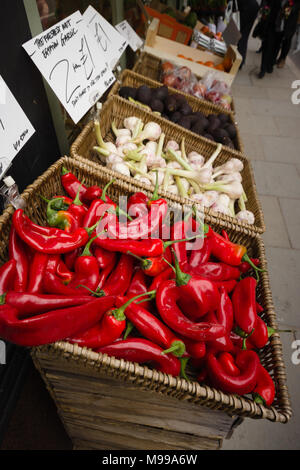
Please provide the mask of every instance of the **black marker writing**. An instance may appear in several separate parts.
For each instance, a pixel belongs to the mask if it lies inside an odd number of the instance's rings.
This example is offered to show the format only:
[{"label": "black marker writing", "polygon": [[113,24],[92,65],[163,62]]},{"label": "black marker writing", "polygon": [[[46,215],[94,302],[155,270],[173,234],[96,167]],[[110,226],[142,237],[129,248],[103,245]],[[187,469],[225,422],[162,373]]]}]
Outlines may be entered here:
[{"label": "black marker writing", "polygon": [[52,78],[52,75],[56,68],[61,65],[66,65],[66,70],[65,89],[65,97],[66,103],[69,103],[73,95],[78,88],[80,88],[80,85],[76,86],[69,95],[69,92],[68,94],[69,85],[68,80],[69,82],[69,73],[70,65],[68,60],[67,59],[63,59],[56,63],[56,64],[51,71],[49,76],[49,80],[53,79]]}]

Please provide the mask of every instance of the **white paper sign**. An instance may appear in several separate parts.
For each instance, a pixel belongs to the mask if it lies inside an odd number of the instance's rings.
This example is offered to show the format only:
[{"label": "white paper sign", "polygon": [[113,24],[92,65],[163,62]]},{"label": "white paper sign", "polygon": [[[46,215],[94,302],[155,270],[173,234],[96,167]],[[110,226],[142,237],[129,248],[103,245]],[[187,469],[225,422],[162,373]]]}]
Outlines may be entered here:
[{"label": "white paper sign", "polygon": [[87,27],[93,36],[97,43],[101,52],[104,54],[107,62],[112,69],[114,68],[128,45],[127,41],[110,23],[91,6],[89,6],[83,15],[83,17]]},{"label": "white paper sign", "polygon": [[0,77],[0,178],[4,174],[17,154],[35,132],[35,130],[22,109],[9,89],[1,76]]},{"label": "white paper sign", "polygon": [[115,80],[113,73],[105,61],[104,57],[100,52],[96,42],[90,34],[85,25],[81,12],[76,12],[27,42],[23,46],[61,102],[75,123],[77,123],[99,99]]},{"label": "white paper sign", "polygon": [[126,20],[125,20],[120,23],[115,26],[115,27],[123,37],[127,40],[129,45],[135,53],[139,48],[143,47],[143,40],[138,36],[134,30]]}]

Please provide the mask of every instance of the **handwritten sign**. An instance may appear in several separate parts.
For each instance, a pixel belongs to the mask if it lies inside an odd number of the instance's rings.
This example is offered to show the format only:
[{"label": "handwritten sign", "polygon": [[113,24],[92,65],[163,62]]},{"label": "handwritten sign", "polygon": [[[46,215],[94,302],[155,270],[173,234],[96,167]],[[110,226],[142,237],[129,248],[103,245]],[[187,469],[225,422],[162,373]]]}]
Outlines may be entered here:
[{"label": "handwritten sign", "polygon": [[9,89],[1,76],[0,77],[0,177],[2,177],[10,165],[12,161],[26,143],[35,132],[35,130],[17,101]]},{"label": "handwritten sign", "polygon": [[99,99],[115,80],[114,76],[104,57],[99,51],[97,44],[85,26],[81,12],[76,12],[22,45],[53,90],[72,119],[76,124]]},{"label": "handwritten sign", "polygon": [[89,6],[83,15],[83,17],[87,27],[96,41],[100,50],[104,55],[107,62],[112,69],[114,68],[128,45],[127,41],[110,23],[91,6]]},{"label": "handwritten sign", "polygon": [[115,27],[123,37],[127,40],[129,45],[134,52],[135,52],[143,46],[143,42],[142,40],[136,33],[126,20],[125,20],[120,23],[115,26]]}]

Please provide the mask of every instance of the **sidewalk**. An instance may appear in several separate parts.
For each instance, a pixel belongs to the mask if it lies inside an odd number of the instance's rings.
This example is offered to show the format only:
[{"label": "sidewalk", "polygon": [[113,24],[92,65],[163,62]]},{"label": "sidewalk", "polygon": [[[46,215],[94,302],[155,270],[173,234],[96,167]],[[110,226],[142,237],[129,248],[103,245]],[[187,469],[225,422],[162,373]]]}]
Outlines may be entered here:
[{"label": "sidewalk", "polygon": [[292,104],[291,96],[294,91],[291,87],[293,81],[300,78],[300,71],[290,59],[284,69],[275,68],[273,74],[267,74],[262,80],[255,77],[259,69],[261,56],[255,52],[259,46],[259,42],[250,38],[246,65],[239,73],[233,85],[233,94],[236,107],[237,121],[245,148],[245,153],[251,161],[254,170],[257,188],[264,212],[266,227],[264,238],[272,291],[278,322],[281,329],[294,329],[296,333],[281,333],[290,396],[294,415],[287,424],[274,423],[263,420],[259,421],[247,419],[235,430],[230,440],[223,441],[223,449],[259,450],[276,449],[296,450],[300,448],[300,396],[299,391],[300,365],[293,365],[291,358],[294,351],[292,344],[295,339],[300,340],[300,235],[300,105]]}]

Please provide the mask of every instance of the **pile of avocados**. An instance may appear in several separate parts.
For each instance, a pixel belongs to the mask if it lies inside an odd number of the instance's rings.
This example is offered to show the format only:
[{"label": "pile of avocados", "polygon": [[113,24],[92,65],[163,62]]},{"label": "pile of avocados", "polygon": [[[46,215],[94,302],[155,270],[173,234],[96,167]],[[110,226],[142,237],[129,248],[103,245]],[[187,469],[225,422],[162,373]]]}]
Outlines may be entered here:
[{"label": "pile of avocados", "polygon": [[199,111],[194,113],[185,96],[176,93],[170,94],[167,86],[164,85],[157,88],[152,88],[142,84],[140,87],[121,86],[119,90],[119,95],[126,99],[131,99],[144,105],[149,106],[152,111],[160,113],[162,117],[195,133],[208,139],[222,144],[234,149],[238,148],[235,141],[236,137],[236,128],[230,118],[229,114],[225,113],[216,114],[212,113],[207,116]]}]

